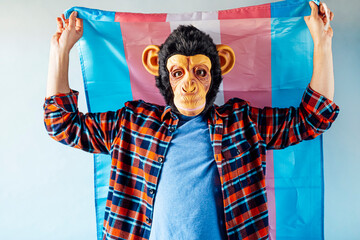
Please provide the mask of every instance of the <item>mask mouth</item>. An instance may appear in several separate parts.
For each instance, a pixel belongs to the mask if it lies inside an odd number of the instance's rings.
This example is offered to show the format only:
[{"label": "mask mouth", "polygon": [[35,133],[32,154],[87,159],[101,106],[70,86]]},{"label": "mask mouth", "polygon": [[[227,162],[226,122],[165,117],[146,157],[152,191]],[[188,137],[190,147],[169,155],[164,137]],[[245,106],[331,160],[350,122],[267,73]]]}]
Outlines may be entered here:
[{"label": "mask mouth", "polygon": [[175,106],[179,109],[185,111],[196,111],[201,109],[205,107],[206,103],[205,101],[205,103],[195,108],[189,109],[191,108],[184,108],[179,106]]},{"label": "mask mouth", "polygon": [[182,89],[180,93],[182,97],[183,96],[186,97],[187,96],[191,96],[198,95],[198,90],[195,90],[191,92],[186,92],[186,90]]}]

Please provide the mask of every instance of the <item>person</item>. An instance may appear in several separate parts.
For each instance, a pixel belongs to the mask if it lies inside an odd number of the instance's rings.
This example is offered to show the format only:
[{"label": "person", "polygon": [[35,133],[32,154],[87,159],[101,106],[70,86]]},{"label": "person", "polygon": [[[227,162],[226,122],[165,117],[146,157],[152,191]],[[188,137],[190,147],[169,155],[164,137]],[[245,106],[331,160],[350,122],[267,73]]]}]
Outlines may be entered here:
[{"label": "person", "polygon": [[[222,76],[232,69],[234,58],[231,48],[227,46],[216,46],[209,36],[191,26],[181,26],[172,33],[162,46],[151,45],[144,50],[143,61],[145,68],[156,77],[156,84],[163,95],[167,105],[161,106],[141,101],[129,101],[120,110],[101,113],[80,113],[77,108],[77,91],[70,89],[68,81],[69,52],[82,35],[83,31],[82,21],[74,11],[68,19],[57,18],[58,29],[51,41],[47,90],[44,106],[44,124],[50,136],[61,143],[93,153],[111,154],[112,162],[103,228],[103,239],[268,239],[268,215],[265,182],[266,149],[281,149],[316,137],[329,128],[339,113],[339,107],[333,102],[334,90],[334,81],[332,55],[332,28],[325,29],[326,19],[323,5],[318,6],[310,1],[311,15],[304,18],[314,42],[313,75],[298,108],[274,108],[266,107],[262,109],[251,107],[248,102],[236,98],[230,100],[221,107],[213,104]],[[331,21],[335,15],[329,10]]]}]

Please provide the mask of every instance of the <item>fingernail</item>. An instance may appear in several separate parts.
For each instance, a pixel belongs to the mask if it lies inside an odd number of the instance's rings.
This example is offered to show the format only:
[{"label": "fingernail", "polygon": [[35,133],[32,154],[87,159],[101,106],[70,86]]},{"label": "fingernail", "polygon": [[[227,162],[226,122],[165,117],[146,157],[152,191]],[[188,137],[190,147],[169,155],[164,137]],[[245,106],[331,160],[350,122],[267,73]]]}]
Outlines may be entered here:
[{"label": "fingernail", "polygon": [[77,11],[74,11],[74,15],[77,16]]}]

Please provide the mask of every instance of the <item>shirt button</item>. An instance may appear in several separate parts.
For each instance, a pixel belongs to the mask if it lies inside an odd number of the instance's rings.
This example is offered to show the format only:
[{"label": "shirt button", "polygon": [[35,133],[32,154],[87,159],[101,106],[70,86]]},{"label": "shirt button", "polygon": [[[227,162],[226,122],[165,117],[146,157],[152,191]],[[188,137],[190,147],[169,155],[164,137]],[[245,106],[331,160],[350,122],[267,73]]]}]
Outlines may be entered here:
[{"label": "shirt button", "polygon": [[170,127],[169,132],[171,133],[175,131],[175,127],[171,126],[173,127]]},{"label": "shirt button", "polygon": [[158,160],[158,162],[163,163],[164,162],[164,158],[163,157],[159,157]]},{"label": "shirt button", "polygon": [[151,192],[149,193],[153,195],[155,192],[155,190],[154,189],[150,189],[149,192]]},{"label": "shirt button", "polygon": [[146,222],[150,224],[151,223],[151,219],[150,218],[146,218]]},{"label": "shirt button", "polygon": [[237,154],[240,154],[241,152],[241,151],[237,149]]}]

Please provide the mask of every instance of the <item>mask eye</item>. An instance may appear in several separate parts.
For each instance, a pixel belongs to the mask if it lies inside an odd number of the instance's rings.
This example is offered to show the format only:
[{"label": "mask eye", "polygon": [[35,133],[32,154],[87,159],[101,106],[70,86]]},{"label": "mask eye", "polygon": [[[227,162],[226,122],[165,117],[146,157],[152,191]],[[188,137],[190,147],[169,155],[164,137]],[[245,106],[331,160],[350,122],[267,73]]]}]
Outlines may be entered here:
[{"label": "mask eye", "polygon": [[174,71],[171,73],[172,77],[177,78],[181,77],[183,74],[184,73],[180,70],[175,70],[177,71]]},{"label": "mask eye", "polygon": [[201,69],[197,69],[195,72],[196,75],[202,78],[207,76],[207,71],[203,69],[199,68]]}]

